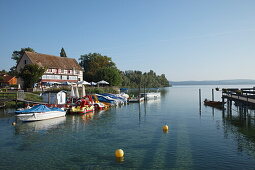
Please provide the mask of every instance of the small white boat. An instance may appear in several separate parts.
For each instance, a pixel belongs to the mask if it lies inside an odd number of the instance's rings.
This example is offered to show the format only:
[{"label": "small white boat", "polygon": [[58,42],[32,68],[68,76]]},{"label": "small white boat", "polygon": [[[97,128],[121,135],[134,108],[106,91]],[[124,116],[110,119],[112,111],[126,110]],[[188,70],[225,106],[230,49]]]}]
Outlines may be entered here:
[{"label": "small white boat", "polygon": [[17,115],[16,114],[17,119],[21,120],[22,121],[38,121],[43,120],[50,119],[58,117],[61,117],[66,115],[66,111],[63,110],[59,108],[50,108],[44,105],[37,105],[33,107],[32,108],[19,111],[16,111]]},{"label": "small white boat", "polygon": [[146,100],[151,99],[156,99],[160,98],[161,95],[160,92],[152,92],[148,93],[140,93],[140,96],[145,98]]},{"label": "small white boat", "polygon": [[144,97],[132,97],[128,99],[128,102],[133,103],[139,103],[144,101]]}]

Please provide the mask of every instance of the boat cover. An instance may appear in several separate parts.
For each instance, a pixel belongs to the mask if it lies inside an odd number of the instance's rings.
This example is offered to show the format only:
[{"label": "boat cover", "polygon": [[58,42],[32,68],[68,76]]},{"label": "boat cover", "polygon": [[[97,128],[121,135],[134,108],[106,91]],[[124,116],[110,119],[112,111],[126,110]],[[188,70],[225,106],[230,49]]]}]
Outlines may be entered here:
[{"label": "boat cover", "polygon": [[[35,105],[37,106],[33,106],[32,108],[19,111],[14,112],[17,113],[30,113],[45,112],[54,111],[58,111],[60,110],[52,109],[44,105]],[[63,111],[62,109],[61,111]]]},{"label": "boat cover", "polygon": [[60,108],[56,107],[52,107],[54,108],[49,108],[53,111],[59,111],[66,112]]}]

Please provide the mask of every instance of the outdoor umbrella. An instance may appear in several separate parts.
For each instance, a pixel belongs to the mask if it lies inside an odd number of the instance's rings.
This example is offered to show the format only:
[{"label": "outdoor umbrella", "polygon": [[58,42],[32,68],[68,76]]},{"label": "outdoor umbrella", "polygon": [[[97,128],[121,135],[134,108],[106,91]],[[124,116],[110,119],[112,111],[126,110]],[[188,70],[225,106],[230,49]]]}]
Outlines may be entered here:
[{"label": "outdoor umbrella", "polygon": [[76,88],[75,94],[77,98],[79,98],[79,94],[78,87],[77,85]]},{"label": "outdoor umbrella", "polygon": [[75,97],[74,90],[73,86],[71,86],[71,92],[70,97]]},{"label": "outdoor umbrella", "polygon": [[90,85],[95,86],[98,84],[94,82],[91,82]]},{"label": "outdoor umbrella", "polygon": [[99,84],[104,84],[108,85],[109,83],[103,80],[96,83]]},{"label": "outdoor umbrella", "polygon": [[89,85],[90,85],[90,83],[85,81],[80,81],[76,84]]},{"label": "outdoor umbrella", "polygon": [[85,85],[82,85],[82,97],[86,96],[85,87]]},{"label": "outdoor umbrella", "polygon": [[61,84],[66,85],[72,85],[72,83],[68,82],[64,82]]}]

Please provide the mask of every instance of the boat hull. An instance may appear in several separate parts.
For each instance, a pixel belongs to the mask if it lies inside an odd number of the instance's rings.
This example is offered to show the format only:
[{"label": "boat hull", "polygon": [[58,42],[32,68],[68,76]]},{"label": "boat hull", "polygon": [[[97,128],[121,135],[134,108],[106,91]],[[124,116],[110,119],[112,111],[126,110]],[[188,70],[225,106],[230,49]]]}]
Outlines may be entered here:
[{"label": "boat hull", "polygon": [[214,107],[220,109],[224,109],[224,103],[219,101],[213,101],[205,100],[204,103],[205,107],[206,106]]},{"label": "boat hull", "polygon": [[89,112],[93,112],[94,110],[94,106],[93,105],[91,106],[79,107],[81,106],[72,107],[70,110],[70,114],[84,114]]},{"label": "boat hull", "polygon": [[46,112],[32,113],[20,114],[16,115],[17,119],[23,121],[23,122],[36,121],[45,120],[54,118],[61,117],[66,115],[66,112],[62,111],[48,111],[50,112]]},{"label": "boat hull", "polygon": [[142,98],[132,98],[128,99],[128,102],[131,103],[139,103],[144,101],[144,97],[140,97]]},{"label": "boat hull", "polygon": [[153,92],[149,93],[141,93],[140,96],[145,98],[146,100],[151,99],[156,99],[160,98],[161,95],[160,92]]}]

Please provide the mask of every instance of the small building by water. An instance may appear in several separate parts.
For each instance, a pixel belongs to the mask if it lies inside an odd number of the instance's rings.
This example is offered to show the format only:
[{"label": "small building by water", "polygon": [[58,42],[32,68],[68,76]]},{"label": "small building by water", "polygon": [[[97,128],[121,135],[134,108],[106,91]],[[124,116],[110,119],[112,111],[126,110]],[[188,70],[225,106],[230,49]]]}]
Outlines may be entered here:
[{"label": "small building by water", "polygon": [[42,94],[43,102],[51,104],[66,104],[66,99],[67,95],[65,91],[60,91],[58,92],[46,92]]}]

